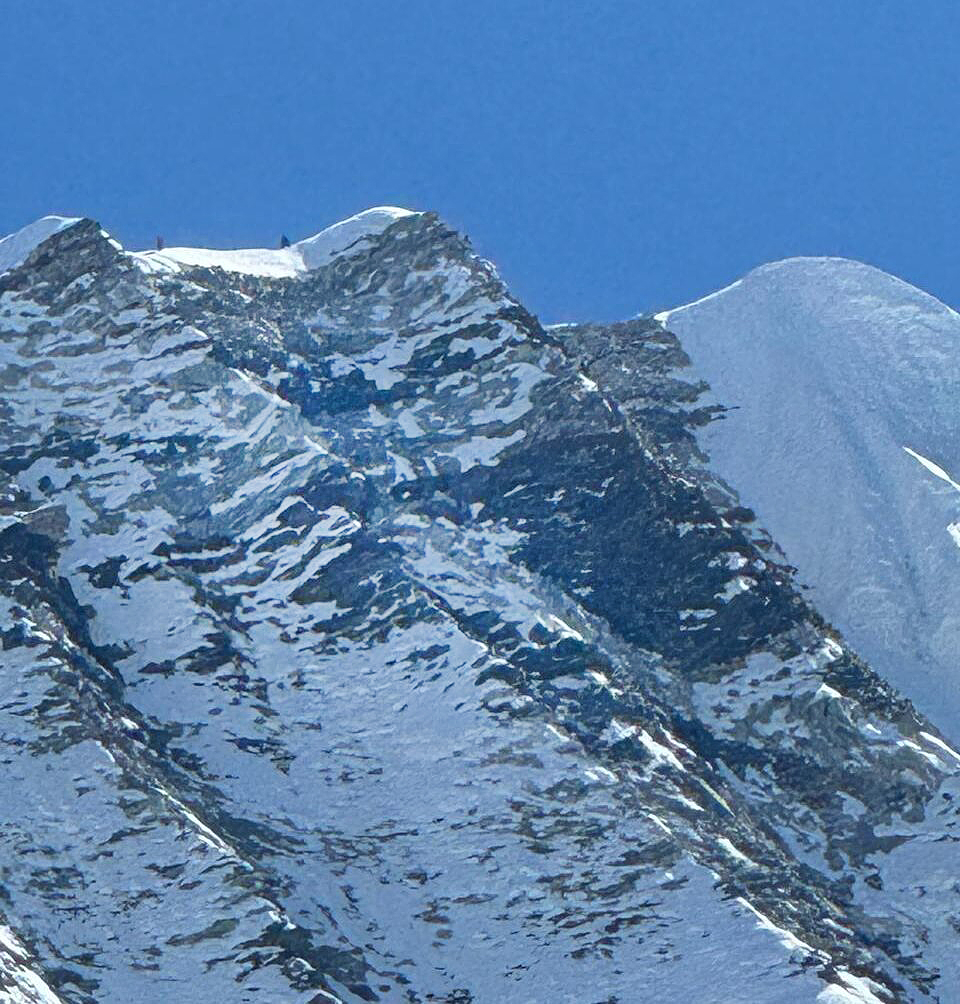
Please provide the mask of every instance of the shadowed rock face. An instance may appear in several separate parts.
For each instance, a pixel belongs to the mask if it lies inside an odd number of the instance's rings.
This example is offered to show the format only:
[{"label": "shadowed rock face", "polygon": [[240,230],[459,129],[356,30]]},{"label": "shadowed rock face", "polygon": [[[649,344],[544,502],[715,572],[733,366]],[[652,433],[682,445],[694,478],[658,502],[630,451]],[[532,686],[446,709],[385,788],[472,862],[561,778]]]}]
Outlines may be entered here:
[{"label": "shadowed rock face", "polygon": [[4,787],[0,849],[0,1001],[400,1001],[743,1002],[960,1000],[953,949],[960,924],[956,805],[960,756],[850,650],[801,596],[777,547],[699,453],[695,433],[715,418],[676,338],[653,320],[544,329],[508,293],[493,269],[430,213],[405,216],[311,271],[280,279],[189,266],[160,270],[120,249],[90,220],[56,232],[0,281],[0,586],[3,692],[0,726]]}]

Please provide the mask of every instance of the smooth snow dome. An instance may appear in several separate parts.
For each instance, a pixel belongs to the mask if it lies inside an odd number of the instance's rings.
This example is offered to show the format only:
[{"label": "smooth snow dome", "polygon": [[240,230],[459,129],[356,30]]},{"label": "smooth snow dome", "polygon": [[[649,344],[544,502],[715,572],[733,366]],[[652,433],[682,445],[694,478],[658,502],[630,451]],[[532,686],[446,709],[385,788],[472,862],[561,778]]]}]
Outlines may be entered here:
[{"label": "smooth snow dome", "polygon": [[177,271],[181,266],[196,267],[219,267],[228,271],[268,277],[290,277],[322,266],[367,239],[374,238],[400,219],[417,214],[413,211],[396,207],[374,207],[333,225],[315,235],[284,248],[223,250],[199,248],[166,248],[162,250],[138,252],[133,256],[148,269],[162,271]]},{"label": "smooth snow dome", "polygon": [[680,338],[697,374],[709,382],[715,399],[732,410],[700,434],[712,468],[732,485],[785,552],[820,611],[870,663],[956,740],[960,737],[960,489],[960,315],[931,296],[873,267],[842,258],[796,258],[760,267],[730,287],[690,305],[657,315]]},{"label": "smooth snow dome", "polygon": [[59,232],[78,222],[78,218],[49,215],[42,218],[5,237],[0,238],[0,274],[21,265],[42,242]]}]

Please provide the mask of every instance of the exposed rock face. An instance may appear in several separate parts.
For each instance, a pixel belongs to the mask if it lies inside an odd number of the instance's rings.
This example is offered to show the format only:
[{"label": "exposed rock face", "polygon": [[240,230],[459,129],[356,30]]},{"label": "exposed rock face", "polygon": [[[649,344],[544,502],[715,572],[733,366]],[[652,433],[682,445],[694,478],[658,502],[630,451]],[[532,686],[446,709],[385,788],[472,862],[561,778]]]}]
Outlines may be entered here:
[{"label": "exposed rock face", "polygon": [[777,547],[699,453],[696,431],[715,418],[676,338],[654,320],[545,329],[510,296],[494,270],[431,213],[399,216],[304,272],[260,275],[126,254],[90,220],[57,231],[0,278],[0,590],[4,699],[0,711],[4,789],[0,890],[0,1001],[402,1001],[751,1002],[960,1000],[957,807],[960,755],[850,650],[801,595]]}]

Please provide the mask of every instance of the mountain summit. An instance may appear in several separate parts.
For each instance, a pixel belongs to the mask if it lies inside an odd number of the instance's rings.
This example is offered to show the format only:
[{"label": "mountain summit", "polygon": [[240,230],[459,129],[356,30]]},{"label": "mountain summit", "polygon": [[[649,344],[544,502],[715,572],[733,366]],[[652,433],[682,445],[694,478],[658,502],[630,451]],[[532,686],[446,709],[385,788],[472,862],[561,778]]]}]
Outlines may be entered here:
[{"label": "mountain summit", "polygon": [[[960,999],[957,961],[960,765],[947,715],[941,732],[873,667],[847,638],[856,632],[827,603],[834,581],[804,559],[824,525],[816,507],[794,536],[782,513],[821,500],[783,485],[788,457],[840,441],[867,499],[856,510],[878,537],[889,532],[884,499],[915,505],[929,528],[948,511],[925,509],[954,463],[945,449],[947,358],[932,359],[950,317],[875,277],[843,306],[875,389],[842,389],[818,289],[847,265],[779,266],[708,302],[738,304],[700,324],[707,303],[657,319],[544,329],[468,244],[432,214],[376,209],[281,250],[126,252],[89,219],[16,238],[0,275],[0,616],[4,790],[0,852],[0,1000],[53,1004],[213,1002],[733,1002],[863,1004]],[[820,364],[833,389],[810,405],[831,435],[780,446],[774,432],[730,418],[776,396],[778,342]],[[853,318],[873,309],[892,319],[879,340],[924,346],[923,369],[891,377]],[[711,339],[752,369],[753,385],[728,384],[702,346]],[[840,433],[875,402],[897,409],[876,419],[862,455]],[[881,581],[888,594],[916,604],[917,583],[894,564]],[[738,480],[737,449],[772,460],[761,478]],[[756,326],[730,331],[750,310],[738,292],[759,283]],[[886,496],[887,432],[905,473]]]},{"label": "mountain summit", "polygon": [[260,276],[289,277],[329,264],[334,258],[348,251],[355,253],[364,245],[376,240],[384,230],[398,220],[418,214],[410,210],[394,207],[375,207],[329,227],[313,236],[279,249],[216,250],[201,248],[165,248],[161,250],[140,252],[135,257],[142,264],[153,270],[178,271],[185,267],[217,267],[228,271]]},{"label": "mountain summit", "polygon": [[700,439],[715,471],[730,482],[795,565],[816,607],[873,666],[945,729],[960,737],[960,490],[948,472],[960,473],[960,315],[940,301],[870,266],[837,258],[796,258],[764,266],[717,294],[661,315],[692,358],[693,371],[711,384],[712,398],[726,407],[722,420],[704,427]]}]

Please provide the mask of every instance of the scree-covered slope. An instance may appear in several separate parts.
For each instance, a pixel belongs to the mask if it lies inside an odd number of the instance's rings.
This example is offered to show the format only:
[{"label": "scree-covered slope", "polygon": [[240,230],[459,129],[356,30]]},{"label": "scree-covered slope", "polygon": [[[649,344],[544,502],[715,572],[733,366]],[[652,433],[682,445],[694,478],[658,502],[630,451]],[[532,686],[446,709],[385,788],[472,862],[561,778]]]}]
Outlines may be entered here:
[{"label": "scree-covered slope", "polygon": [[865,663],[795,586],[791,572],[728,483],[702,461],[695,435],[716,416],[677,339],[654,320],[544,330],[462,238],[431,214],[379,208],[281,251],[126,253],[91,220],[46,224],[15,236],[0,281],[0,766],[0,1002],[76,1004],[383,1001],[761,1004],[957,1001],[959,756],[945,737]]},{"label": "scree-covered slope", "polygon": [[872,267],[844,259],[797,258],[763,266],[730,287],[689,306],[660,315],[692,358],[693,373],[710,383],[714,399],[730,410],[700,434],[713,469],[734,485],[795,566],[815,605],[868,661],[954,737],[960,738],[960,487],[953,480],[960,475],[960,315],[932,297]]}]

